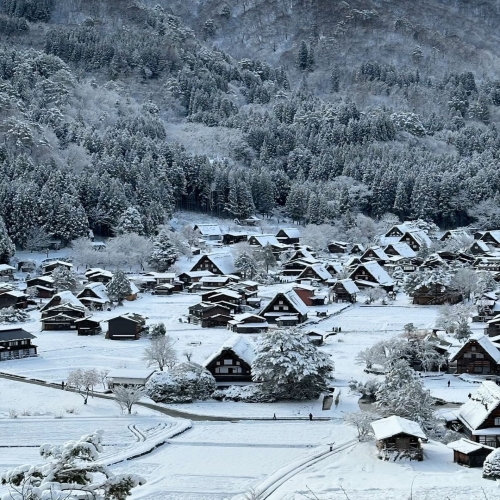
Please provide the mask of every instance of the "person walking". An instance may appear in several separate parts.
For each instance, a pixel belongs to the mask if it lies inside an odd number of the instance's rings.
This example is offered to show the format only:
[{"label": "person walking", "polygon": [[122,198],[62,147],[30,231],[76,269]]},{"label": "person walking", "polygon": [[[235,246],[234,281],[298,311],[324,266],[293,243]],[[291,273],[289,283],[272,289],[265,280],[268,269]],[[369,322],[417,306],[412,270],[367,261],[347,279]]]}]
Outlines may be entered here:
[{"label": "person walking", "polygon": [[447,383],[448,387],[450,387],[450,381],[449,379]]},{"label": "person walking", "polygon": [[309,421],[312,421],[313,420],[313,416],[312,413],[309,413]]},{"label": "person walking", "polygon": [[274,420],[278,419],[276,417],[276,415],[274,412],[273,416],[273,420]]},{"label": "person walking", "polygon": [[65,388],[65,383],[63,380],[61,383],[61,389],[64,390]]}]

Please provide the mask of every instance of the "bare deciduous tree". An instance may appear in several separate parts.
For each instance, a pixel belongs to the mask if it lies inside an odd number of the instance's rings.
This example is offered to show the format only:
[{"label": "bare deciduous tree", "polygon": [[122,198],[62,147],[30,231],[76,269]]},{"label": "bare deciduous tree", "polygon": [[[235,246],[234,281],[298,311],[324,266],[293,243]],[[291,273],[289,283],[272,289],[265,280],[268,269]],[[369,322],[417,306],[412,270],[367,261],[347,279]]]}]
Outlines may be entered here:
[{"label": "bare deciduous tree", "polygon": [[356,427],[358,434],[358,441],[364,441],[371,435],[373,431],[371,427],[371,423],[376,420],[381,416],[374,412],[366,411],[359,411],[345,414],[344,418],[344,422],[349,425]]},{"label": "bare deciduous tree", "polygon": [[67,386],[70,388],[74,388],[81,395],[84,400],[84,404],[87,404],[89,395],[93,392],[94,387],[100,382],[100,377],[98,372],[94,369],[85,370],[81,369],[77,369],[70,372],[67,379]]},{"label": "bare deciduous tree", "polygon": [[157,365],[161,372],[165,367],[170,368],[174,366],[177,360],[177,356],[174,347],[174,341],[167,335],[152,339],[150,344],[144,351],[143,358],[149,366]]},{"label": "bare deciduous tree", "polygon": [[126,409],[129,415],[131,414],[133,405],[140,401],[140,399],[144,396],[144,392],[143,388],[127,387],[119,386],[115,386],[113,389],[116,404],[121,408],[123,413]]}]

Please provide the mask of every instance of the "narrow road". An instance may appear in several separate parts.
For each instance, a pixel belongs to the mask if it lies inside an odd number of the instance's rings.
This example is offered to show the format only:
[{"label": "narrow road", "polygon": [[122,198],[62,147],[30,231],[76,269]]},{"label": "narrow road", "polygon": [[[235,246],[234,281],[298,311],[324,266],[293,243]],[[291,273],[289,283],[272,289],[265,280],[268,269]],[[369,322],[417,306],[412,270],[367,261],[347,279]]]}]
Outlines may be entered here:
[{"label": "narrow road", "polygon": [[[194,414],[171,409],[153,403],[143,402],[138,402],[136,405],[151,409],[163,414],[171,417],[188,419],[194,421],[220,421],[235,422],[245,420],[266,420],[278,422],[284,420],[288,421],[297,420],[308,420],[308,417],[290,417],[274,419],[270,418],[232,417],[213,416]],[[62,390],[60,384],[51,383],[36,379],[30,379],[18,376],[0,372],[0,378],[23,383],[41,386],[58,390]],[[100,393],[94,393],[93,397],[110,400],[114,400],[113,396]],[[331,420],[331,417],[315,417],[314,421],[326,421]],[[76,393],[79,392],[66,386],[64,390]]]}]

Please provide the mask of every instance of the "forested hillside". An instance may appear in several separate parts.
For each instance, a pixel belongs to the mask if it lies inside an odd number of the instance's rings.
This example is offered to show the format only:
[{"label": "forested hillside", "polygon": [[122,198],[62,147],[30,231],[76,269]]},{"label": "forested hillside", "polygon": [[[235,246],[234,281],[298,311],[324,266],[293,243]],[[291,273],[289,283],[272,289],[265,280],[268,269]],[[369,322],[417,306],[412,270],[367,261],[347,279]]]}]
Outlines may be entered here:
[{"label": "forested hillside", "polygon": [[376,218],[390,211],[401,218],[428,218],[447,228],[467,223],[478,217],[486,229],[498,224],[500,85],[500,66],[497,56],[499,12],[497,2],[432,1],[418,2],[272,2],[239,0],[195,2],[133,2],[94,0],[0,0],[0,125],[3,140],[0,147],[0,212],[14,241],[22,246],[33,226],[69,241],[89,229],[108,236],[127,207],[137,207],[148,235],[178,207],[240,218],[281,208],[296,221],[318,224],[342,219],[349,222],[358,211]]}]

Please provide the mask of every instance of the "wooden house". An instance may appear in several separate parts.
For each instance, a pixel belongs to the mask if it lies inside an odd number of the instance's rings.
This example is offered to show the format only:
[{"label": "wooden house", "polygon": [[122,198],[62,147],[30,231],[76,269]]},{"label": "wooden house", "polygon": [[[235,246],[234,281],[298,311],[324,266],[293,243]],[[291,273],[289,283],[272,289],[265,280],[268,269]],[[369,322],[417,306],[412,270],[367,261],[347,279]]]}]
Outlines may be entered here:
[{"label": "wooden house", "polygon": [[446,241],[451,239],[466,237],[472,237],[472,235],[467,231],[463,229],[456,229],[454,230],[446,230],[439,238],[440,241]]},{"label": "wooden house", "polygon": [[233,319],[228,322],[228,329],[236,333],[241,334],[245,334],[262,333],[267,331],[269,327],[267,320],[262,317],[258,315],[248,313],[244,313],[235,315]]},{"label": "wooden house", "polygon": [[287,245],[300,243],[300,231],[296,228],[284,228],[280,229],[276,235],[276,237],[280,243]]},{"label": "wooden house", "polygon": [[365,249],[364,245],[359,243],[354,243],[356,244],[353,244],[349,252],[350,255],[360,255],[364,253],[365,251]]},{"label": "wooden house", "polygon": [[106,376],[108,389],[112,390],[116,387],[133,388],[141,388],[145,386],[147,382],[156,371],[153,369],[136,369],[123,368],[119,369],[115,369],[109,372]]},{"label": "wooden house", "polygon": [[369,262],[362,263],[349,275],[349,279],[354,280],[359,288],[364,288],[374,286],[380,286],[387,291],[392,291],[394,286],[394,282],[385,269],[376,262],[374,260]]},{"label": "wooden house", "polygon": [[328,271],[332,277],[334,277],[344,272],[344,267],[342,263],[337,261],[327,261],[323,264],[325,268]]},{"label": "wooden house", "polygon": [[383,265],[389,260],[389,256],[385,252],[380,246],[374,246],[369,248],[362,254],[360,258],[361,262],[373,261],[377,262],[381,265]]},{"label": "wooden house", "polygon": [[495,448],[500,447],[500,388],[494,381],[484,381],[479,388],[461,407],[458,414],[458,420],[463,427],[463,431],[467,439],[477,443]]},{"label": "wooden house", "polygon": [[500,314],[488,321],[487,322],[486,327],[484,331],[484,334],[490,337],[498,337],[500,334]]},{"label": "wooden house", "polygon": [[301,273],[298,275],[297,280],[315,280],[319,282],[324,283],[333,277],[323,264],[319,263],[309,265],[303,269]]},{"label": "wooden house", "polygon": [[413,304],[422,305],[433,305],[456,304],[462,300],[462,296],[458,291],[453,289],[448,285],[437,281],[428,282],[417,287],[413,293]]},{"label": "wooden house", "polygon": [[37,356],[37,346],[32,344],[32,340],[36,338],[35,336],[21,328],[2,328],[0,331],[0,361]]},{"label": "wooden house", "polygon": [[311,344],[319,346],[323,345],[325,337],[326,337],[326,332],[323,330],[315,328],[306,331],[305,335],[308,340]]},{"label": "wooden house", "polygon": [[215,276],[209,271],[189,271],[179,274],[177,279],[183,282],[187,286],[191,285],[200,281],[201,278]]},{"label": "wooden house", "polygon": [[42,330],[72,330],[77,328],[76,321],[85,317],[86,316],[86,312],[85,308],[76,305],[69,302],[65,302],[48,309],[43,309],[41,316]]},{"label": "wooden house", "polygon": [[109,283],[113,277],[113,272],[109,271],[99,268],[91,268],[85,272],[86,279],[90,282],[99,282],[105,284]]},{"label": "wooden house", "polygon": [[91,310],[95,309],[101,311],[107,309],[112,302],[108,295],[107,290],[104,284],[99,282],[94,282],[86,285],[82,291],[78,293],[77,298],[84,306]]},{"label": "wooden house", "polygon": [[258,224],[260,224],[262,220],[259,218],[255,216],[251,216],[243,220],[242,223],[246,225],[255,227],[260,225]]},{"label": "wooden house", "polygon": [[276,319],[276,323],[279,328],[288,328],[295,327],[300,323],[298,315],[292,314],[286,314],[288,315],[281,316]]},{"label": "wooden house", "polygon": [[204,328],[215,327],[227,327],[228,323],[232,320],[237,308],[235,305],[226,303],[209,303],[201,302],[188,308],[189,313],[188,318],[188,323],[199,325]]},{"label": "wooden house", "polygon": [[285,276],[298,276],[307,268],[311,265],[315,264],[319,264],[318,260],[314,258],[302,258],[298,259],[290,260],[284,264],[283,263],[282,270],[282,274]]},{"label": "wooden house", "polygon": [[[487,243],[481,240],[476,240],[470,245],[469,250],[472,255],[485,255],[491,252],[492,250],[487,244]],[[492,246],[493,250],[495,249]]]},{"label": "wooden house", "polygon": [[302,284],[295,284],[292,289],[300,298],[306,306],[318,306],[325,305],[326,299],[325,295],[320,295],[316,296],[316,288],[310,285]]},{"label": "wooden house", "polygon": [[42,263],[42,274],[45,275],[50,275],[56,268],[60,267],[64,267],[70,270],[72,270],[73,266],[74,265],[68,262],[59,260],[54,260],[56,261],[53,261]]},{"label": "wooden house", "polygon": [[238,274],[234,263],[234,259],[231,254],[219,253],[214,253],[212,254],[206,254],[201,256],[191,269],[191,272],[196,271],[209,271],[213,274],[220,275],[227,275]]},{"label": "wooden house", "polygon": [[340,280],[333,284],[333,285],[330,289],[333,295],[333,300],[336,302],[346,302],[355,303],[357,299],[357,295],[359,292],[359,288],[353,280],[349,279],[343,279],[345,280]]},{"label": "wooden house", "polygon": [[469,338],[465,344],[455,353],[451,357],[449,361],[450,365],[450,370],[458,374],[495,375],[500,374],[500,351],[491,341],[487,336],[476,334]]},{"label": "wooden house", "polygon": [[379,457],[385,460],[394,460],[397,458],[409,458],[413,460],[423,461],[422,441],[428,440],[418,423],[398,416],[391,416],[377,420],[370,424],[374,432]]},{"label": "wooden house", "polygon": [[19,290],[4,288],[0,289],[0,308],[4,308],[13,307],[17,309],[23,309],[27,307],[29,298],[27,294]]},{"label": "wooden house", "polygon": [[349,246],[347,242],[335,241],[330,243],[329,243],[327,247],[329,252],[335,254],[343,254],[347,253],[348,247]]},{"label": "wooden house", "polygon": [[385,234],[384,237],[387,238],[400,238],[406,233],[411,231],[416,230],[416,229],[409,225],[403,224],[393,225]]},{"label": "wooden house", "polygon": [[194,226],[194,230],[199,231],[201,239],[208,241],[222,241],[222,232],[220,226],[215,224],[199,224]]},{"label": "wooden house", "polygon": [[56,294],[39,310],[42,312],[65,303],[70,303],[78,308],[85,309],[85,307],[80,301],[72,292],[68,291],[64,291]]},{"label": "wooden house", "polygon": [[480,240],[489,245],[496,248],[500,248],[500,230],[492,230],[490,231],[485,231],[482,235],[480,239]]},{"label": "wooden house", "polygon": [[487,271],[496,273],[500,271],[500,257],[481,256],[481,257],[476,258],[472,265],[476,270],[481,271]]},{"label": "wooden house", "polygon": [[86,317],[79,319],[75,320],[74,323],[76,326],[77,332],[79,336],[85,336],[98,335],[102,333],[102,330],[100,321],[93,319],[89,316],[90,317]]},{"label": "wooden house", "polygon": [[106,338],[112,340],[138,340],[146,328],[146,318],[138,314],[128,313],[108,320],[108,330]]},{"label": "wooden house", "polygon": [[0,264],[0,281],[7,281],[14,280],[14,276],[13,274],[15,270],[15,268],[7,264]]},{"label": "wooden house", "polygon": [[384,249],[385,254],[389,256],[397,256],[412,259],[416,257],[416,253],[407,243],[403,242],[399,242],[395,243],[392,243],[386,246]]},{"label": "wooden house", "polygon": [[238,243],[247,241],[248,237],[248,233],[236,232],[228,232],[222,236],[222,243],[225,245],[230,245]]},{"label": "wooden house", "polygon": [[238,383],[245,382],[250,383],[252,380],[252,363],[255,357],[255,346],[248,338],[241,335],[236,334],[229,339],[202,364],[214,377],[217,383]]},{"label": "wooden house", "polygon": [[158,286],[164,284],[172,284],[175,280],[176,277],[174,272],[148,272],[150,273],[145,273],[143,276],[147,278],[152,278],[154,281],[155,286]]},{"label": "wooden house", "polygon": [[36,288],[37,292],[37,297],[42,298],[52,298],[56,291],[54,287],[54,279],[50,276],[40,276],[25,280],[27,288]]},{"label": "wooden house", "polygon": [[225,302],[238,306],[244,302],[244,296],[236,291],[225,288],[216,289],[202,293],[201,298],[202,302],[217,303]]},{"label": "wooden house", "polygon": [[463,438],[447,444],[448,448],[452,449],[454,453],[454,457],[453,461],[457,464],[472,468],[477,467],[483,467],[486,458],[494,449],[493,447],[475,442],[468,439]]},{"label": "wooden house", "polygon": [[405,243],[412,249],[417,252],[424,248],[429,248],[432,243],[429,237],[424,231],[420,230],[421,231],[411,231],[407,232],[401,237],[400,241]]},{"label": "wooden house", "polygon": [[303,323],[307,318],[308,311],[307,307],[294,290],[288,290],[290,291],[277,293],[258,315],[263,317],[270,323],[277,323],[278,318],[289,315],[296,315],[298,319],[298,323]]},{"label": "wooden house", "polygon": [[247,241],[250,246],[256,247],[263,248],[269,245],[271,248],[274,255],[276,256],[290,247],[282,243],[272,234],[264,234],[262,235],[253,235],[249,236]]}]

